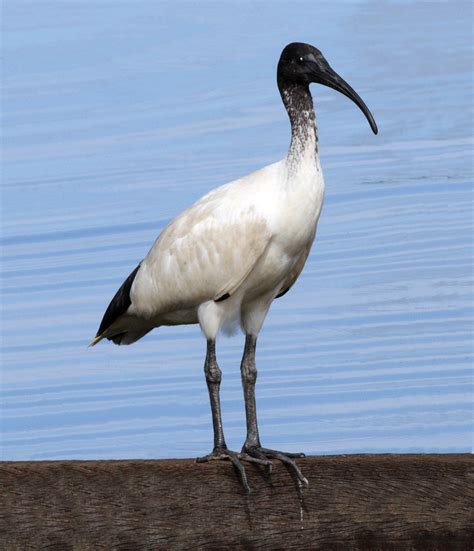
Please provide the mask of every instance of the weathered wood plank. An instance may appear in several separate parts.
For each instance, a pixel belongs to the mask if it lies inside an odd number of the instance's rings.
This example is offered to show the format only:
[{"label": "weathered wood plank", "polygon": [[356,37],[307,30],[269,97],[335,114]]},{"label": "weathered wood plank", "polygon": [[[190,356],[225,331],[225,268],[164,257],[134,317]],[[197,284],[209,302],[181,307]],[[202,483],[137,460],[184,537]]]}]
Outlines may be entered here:
[{"label": "weathered wood plank", "polygon": [[83,550],[116,549],[279,549],[370,550],[471,551],[474,547],[474,472],[472,455],[366,455],[311,457],[298,461],[311,484],[301,491],[284,466],[276,462],[270,482],[260,467],[247,466],[252,493],[246,496],[230,463],[195,464],[192,460],[11,462],[0,463],[0,549],[79,549]]}]

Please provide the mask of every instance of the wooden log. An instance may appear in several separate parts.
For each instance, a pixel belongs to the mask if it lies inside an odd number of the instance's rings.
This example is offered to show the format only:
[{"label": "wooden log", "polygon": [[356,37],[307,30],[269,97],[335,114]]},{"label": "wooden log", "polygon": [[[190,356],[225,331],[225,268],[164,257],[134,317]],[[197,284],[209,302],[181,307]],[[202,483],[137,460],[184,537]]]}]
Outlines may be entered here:
[{"label": "wooden log", "polygon": [[297,461],[311,484],[302,490],[282,464],[276,462],[270,480],[262,468],[248,465],[247,470],[252,493],[246,496],[230,463],[224,462],[197,464],[191,460],[129,461],[76,461],[0,462],[0,549],[100,550],[263,549],[302,550],[402,550],[471,551],[474,547],[474,473],[472,455],[441,455],[364,455],[309,457]]}]

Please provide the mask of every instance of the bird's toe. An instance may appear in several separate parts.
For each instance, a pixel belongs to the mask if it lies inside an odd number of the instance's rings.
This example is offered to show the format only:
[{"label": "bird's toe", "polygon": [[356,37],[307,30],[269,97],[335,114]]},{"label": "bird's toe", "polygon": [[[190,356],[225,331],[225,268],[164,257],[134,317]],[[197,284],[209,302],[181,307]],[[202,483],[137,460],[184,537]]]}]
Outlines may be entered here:
[{"label": "bird's toe", "polygon": [[266,460],[270,465],[270,470],[272,465],[271,460],[276,459],[283,463],[292,471],[299,481],[308,487],[309,483],[294,460],[294,458],[301,458],[306,456],[302,453],[288,453],[262,447],[258,446],[251,446],[251,447],[244,445],[242,450],[242,454],[246,454],[255,458],[257,458],[262,462]]},{"label": "bird's toe", "polygon": [[245,469],[241,461],[243,459],[242,454],[235,452],[226,448],[214,448],[214,450],[209,454],[205,456],[199,457],[196,460],[197,463],[202,463],[217,460],[230,460],[239,474],[240,480],[243,486],[246,493],[250,493],[250,489],[247,478],[246,474]]}]

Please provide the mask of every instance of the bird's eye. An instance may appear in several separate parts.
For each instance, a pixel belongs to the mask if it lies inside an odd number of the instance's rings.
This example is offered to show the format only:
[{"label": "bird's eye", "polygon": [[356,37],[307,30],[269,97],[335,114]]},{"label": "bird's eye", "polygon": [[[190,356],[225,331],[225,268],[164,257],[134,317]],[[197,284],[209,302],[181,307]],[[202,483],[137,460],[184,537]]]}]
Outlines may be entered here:
[{"label": "bird's eye", "polygon": [[297,61],[299,64],[303,63],[304,60],[303,57],[299,57],[297,60]]}]

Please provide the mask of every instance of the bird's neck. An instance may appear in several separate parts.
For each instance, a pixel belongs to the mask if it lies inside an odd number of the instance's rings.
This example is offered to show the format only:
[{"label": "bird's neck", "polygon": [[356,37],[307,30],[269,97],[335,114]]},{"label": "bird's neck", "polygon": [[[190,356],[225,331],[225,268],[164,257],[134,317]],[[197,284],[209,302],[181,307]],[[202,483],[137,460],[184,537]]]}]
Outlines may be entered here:
[{"label": "bird's neck", "polygon": [[308,86],[278,80],[278,85],[283,102],[288,113],[291,125],[291,142],[287,157],[287,163],[292,170],[297,170],[299,166],[309,163],[316,167],[318,163],[318,139],[315,115],[312,98]]}]

